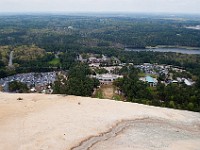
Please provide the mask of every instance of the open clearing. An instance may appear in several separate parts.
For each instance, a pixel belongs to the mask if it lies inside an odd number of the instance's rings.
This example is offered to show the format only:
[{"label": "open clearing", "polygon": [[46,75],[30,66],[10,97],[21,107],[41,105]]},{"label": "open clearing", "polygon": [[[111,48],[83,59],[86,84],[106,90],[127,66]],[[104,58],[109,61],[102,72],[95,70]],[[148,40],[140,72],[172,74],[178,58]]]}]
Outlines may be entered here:
[{"label": "open clearing", "polygon": [[103,96],[105,99],[112,99],[114,95],[114,89],[112,83],[111,85],[109,84],[107,85],[101,85],[101,88]]}]

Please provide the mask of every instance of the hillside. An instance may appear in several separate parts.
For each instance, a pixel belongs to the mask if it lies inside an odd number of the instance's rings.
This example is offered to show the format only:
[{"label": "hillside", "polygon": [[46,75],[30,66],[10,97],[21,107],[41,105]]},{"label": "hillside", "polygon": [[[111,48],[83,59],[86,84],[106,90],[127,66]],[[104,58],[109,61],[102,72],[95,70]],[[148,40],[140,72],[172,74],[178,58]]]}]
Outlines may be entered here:
[{"label": "hillside", "polygon": [[[36,150],[40,149],[47,150],[71,150],[69,149],[78,150],[90,149],[95,150],[118,150],[122,149],[129,150],[175,150],[179,149],[184,150],[197,150],[200,146],[200,114],[194,112],[184,111],[141,105],[137,104],[95,99],[84,97],[53,95],[31,94],[14,94],[0,93],[0,150],[10,149],[25,150]],[[17,100],[18,98],[22,98],[22,100]]]}]

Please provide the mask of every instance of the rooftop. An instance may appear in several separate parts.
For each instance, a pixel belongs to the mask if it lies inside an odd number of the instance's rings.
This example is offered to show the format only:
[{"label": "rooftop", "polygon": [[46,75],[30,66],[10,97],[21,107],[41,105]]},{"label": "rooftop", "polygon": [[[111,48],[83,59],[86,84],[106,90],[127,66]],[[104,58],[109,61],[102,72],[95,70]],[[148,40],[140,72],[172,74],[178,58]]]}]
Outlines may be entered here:
[{"label": "rooftop", "polygon": [[147,82],[152,83],[154,83],[155,82],[153,78],[149,76],[147,76],[145,77]]}]

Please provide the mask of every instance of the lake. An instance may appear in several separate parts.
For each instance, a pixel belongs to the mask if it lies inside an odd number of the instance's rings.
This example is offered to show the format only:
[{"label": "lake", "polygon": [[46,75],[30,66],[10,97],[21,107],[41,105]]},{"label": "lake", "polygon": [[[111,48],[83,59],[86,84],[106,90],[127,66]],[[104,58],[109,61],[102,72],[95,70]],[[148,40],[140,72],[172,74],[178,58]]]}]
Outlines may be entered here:
[{"label": "lake", "polygon": [[186,54],[199,54],[200,56],[200,49],[198,50],[193,50],[185,48],[151,48],[141,49],[137,49],[125,48],[125,51],[139,51],[137,52],[142,51],[146,51],[161,52],[172,52]]}]

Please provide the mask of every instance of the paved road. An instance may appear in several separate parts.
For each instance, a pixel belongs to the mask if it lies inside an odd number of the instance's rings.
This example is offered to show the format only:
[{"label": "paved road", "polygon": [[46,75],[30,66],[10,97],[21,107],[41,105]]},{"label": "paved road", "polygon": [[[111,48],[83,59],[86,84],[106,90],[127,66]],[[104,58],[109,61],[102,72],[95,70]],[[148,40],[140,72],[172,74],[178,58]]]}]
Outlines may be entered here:
[{"label": "paved road", "polygon": [[11,67],[13,66],[13,55],[14,51],[11,51],[9,57],[9,61],[8,66]]}]

